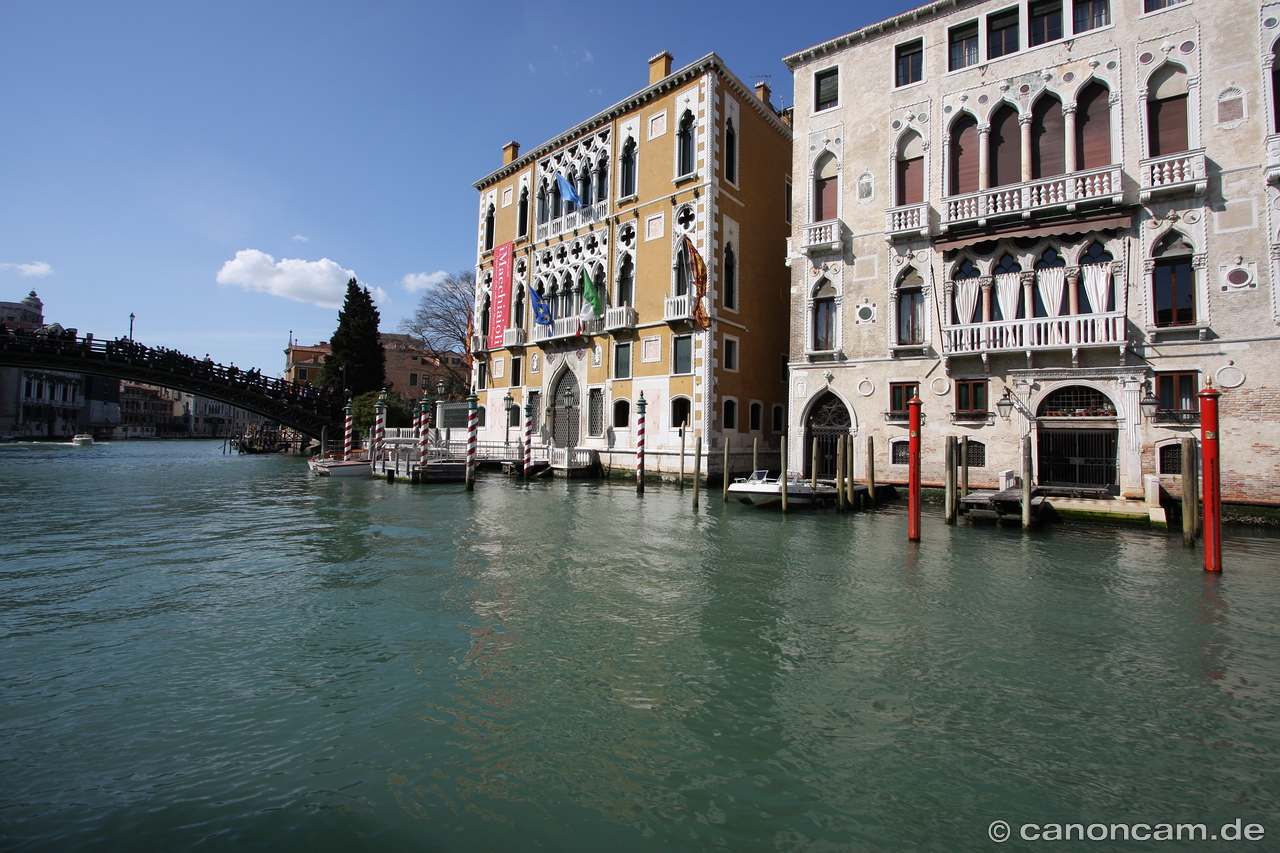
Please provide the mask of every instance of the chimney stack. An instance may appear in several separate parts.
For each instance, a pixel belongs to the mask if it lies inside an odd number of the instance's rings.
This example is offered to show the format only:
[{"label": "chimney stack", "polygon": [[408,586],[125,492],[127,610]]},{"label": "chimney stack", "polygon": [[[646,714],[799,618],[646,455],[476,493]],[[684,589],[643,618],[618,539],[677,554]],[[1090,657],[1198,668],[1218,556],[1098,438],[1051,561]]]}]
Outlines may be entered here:
[{"label": "chimney stack", "polygon": [[503,165],[507,165],[518,159],[520,146],[518,142],[512,141],[503,146]]},{"label": "chimney stack", "polygon": [[771,98],[771,90],[769,84],[763,80],[755,84],[755,91],[756,95],[764,104],[772,109]]},{"label": "chimney stack", "polygon": [[670,75],[673,58],[672,54],[668,51],[663,51],[649,60],[650,77],[649,82],[651,86]]}]

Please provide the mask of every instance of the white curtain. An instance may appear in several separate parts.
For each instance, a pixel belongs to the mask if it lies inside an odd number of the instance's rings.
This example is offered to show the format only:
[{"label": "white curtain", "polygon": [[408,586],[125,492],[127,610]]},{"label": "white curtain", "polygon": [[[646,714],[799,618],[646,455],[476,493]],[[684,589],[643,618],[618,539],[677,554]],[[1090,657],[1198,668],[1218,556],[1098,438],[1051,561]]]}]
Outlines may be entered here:
[{"label": "white curtain", "polygon": [[1054,268],[1042,269],[1037,272],[1037,277],[1042,299],[1049,317],[1059,316],[1065,283],[1065,267],[1056,267]]},{"label": "white curtain", "polygon": [[1110,264],[1089,264],[1081,267],[1084,287],[1093,313],[1104,313],[1107,309],[1112,273],[1112,268]]},{"label": "white curtain", "polygon": [[1016,319],[1020,290],[1021,292],[1021,272],[1010,272],[996,275],[995,281],[1001,312],[1004,320],[1009,321]]},{"label": "white curtain", "polygon": [[957,311],[958,323],[963,324],[972,323],[981,288],[978,278],[961,279],[954,282],[956,307]]}]

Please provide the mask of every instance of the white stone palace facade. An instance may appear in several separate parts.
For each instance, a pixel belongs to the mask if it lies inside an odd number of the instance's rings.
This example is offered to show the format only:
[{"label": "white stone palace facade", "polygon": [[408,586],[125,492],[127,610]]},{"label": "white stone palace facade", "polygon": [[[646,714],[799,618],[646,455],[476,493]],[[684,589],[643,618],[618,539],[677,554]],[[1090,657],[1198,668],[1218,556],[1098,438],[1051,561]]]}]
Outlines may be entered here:
[{"label": "white stone palace facade", "polygon": [[[1117,496],[1140,497],[1149,474],[1175,495],[1181,491],[1181,437],[1199,432],[1198,392],[1210,384],[1221,391],[1222,487],[1226,501],[1280,504],[1280,237],[1280,113],[1276,103],[1280,5],[1228,0],[1054,0],[1016,2],[937,2],[787,57],[795,77],[792,232],[789,421],[792,469],[809,471],[817,441],[819,475],[832,473],[832,434],[855,434],[859,476],[866,472],[866,436],[873,437],[877,480],[906,482],[907,400],[917,393],[923,402],[924,482],[942,482],[944,437],[968,436],[971,483],[996,487],[1001,471],[1019,469],[1021,438],[1031,435],[1037,484],[1107,489]],[[1153,418],[1142,414],[1142,400],[1159,400]]]}]

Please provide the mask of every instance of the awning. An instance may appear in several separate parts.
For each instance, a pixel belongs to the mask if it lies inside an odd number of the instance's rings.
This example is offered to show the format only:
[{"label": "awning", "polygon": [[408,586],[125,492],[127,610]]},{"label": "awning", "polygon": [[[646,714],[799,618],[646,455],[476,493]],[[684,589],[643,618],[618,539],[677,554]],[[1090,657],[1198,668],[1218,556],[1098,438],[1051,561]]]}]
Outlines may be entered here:
[{"label": "awning", "polygon": [[977,235],[972,233],[951,238],[941,237],[934,242],[935,246],[946,251],[958,250],[979,243],[1009,237],[1036,237],[1054,235],[1072,235],[1105,230],[1130,228],[1132,224],[1132,214],[1091,219],[1077,217],[1055,224],[1028,228],[1019,223],[1008,223],[988,228]]}]

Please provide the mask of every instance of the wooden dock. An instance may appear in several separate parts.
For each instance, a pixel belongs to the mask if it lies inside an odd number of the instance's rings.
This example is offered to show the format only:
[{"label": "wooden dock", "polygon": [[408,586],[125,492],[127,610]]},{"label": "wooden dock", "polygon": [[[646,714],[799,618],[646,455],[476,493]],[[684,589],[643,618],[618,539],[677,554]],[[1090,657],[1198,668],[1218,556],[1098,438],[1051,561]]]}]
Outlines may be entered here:
[{"label": "wooden dock", "polygon": [[[979,490],[971,492],[960,499],[967,514],[974,518],[989,518],[1001,522],[1006,518],[1021,519],[1023,494],[1021,486],[998,491],[992,490]],[[1046,498],[1037,489],[1033,489],[1031,501],[1031,515],[1036,518]]]}]

